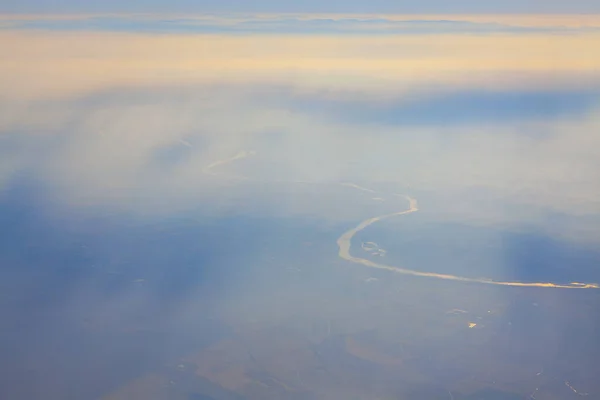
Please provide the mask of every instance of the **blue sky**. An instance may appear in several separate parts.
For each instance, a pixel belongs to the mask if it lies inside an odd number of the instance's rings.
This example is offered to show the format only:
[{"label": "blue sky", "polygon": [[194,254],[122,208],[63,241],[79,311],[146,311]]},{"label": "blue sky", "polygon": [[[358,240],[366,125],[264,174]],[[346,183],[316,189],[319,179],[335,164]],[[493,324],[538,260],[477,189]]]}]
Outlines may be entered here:
[{"label": "blue sky", "polygon": [[269,12],[310,12],[379,13],[595,13],[600,12],[600,2],[596,0],[531,0],[527,1],[517,0],[492,1],[462,0],[453,1],[441,0],[405,1],[379,0],[364,1],[350,0],[332,0],[326,1],[316,0],[294,1],[259,0],[250,1],[230,0],[174,0],[170,1],[148,0],[134,0],[126,2],[118,0],[106,0],[99,2],[83,2],[79,0],[5,0],[0,3],[0,12],[38,12],[47,13],[100,12]]},{"label": "blue sky", "polygon": [[317,14],[309,18],[306,14],[301,16],[287,15],[272,16],[271,18],[238,20],[223,18],[209,18],[201,19],[194,17],[168,17],[152,16],[153,18],[123,14],[90,16],[83,18],[76,16],[70,18],[14,18],[4,22],[3,29],[30,29],[125,32],[195,34],[225,33],[230,34],[278,33],[297,34],[356,34],[360,35],[403,34],[441,34],[450,33],[467,35],[474,34],[517,33],[548,33],[591,32],[600,30],[599,26],[573,27],[550,23],[545,26],[526,26],[512,23],[454,20],[455,16],[440,16],[432,20],[424,20],[420,15],[411,20],[394,20],[381,16],[348,16],[333,18]]}]

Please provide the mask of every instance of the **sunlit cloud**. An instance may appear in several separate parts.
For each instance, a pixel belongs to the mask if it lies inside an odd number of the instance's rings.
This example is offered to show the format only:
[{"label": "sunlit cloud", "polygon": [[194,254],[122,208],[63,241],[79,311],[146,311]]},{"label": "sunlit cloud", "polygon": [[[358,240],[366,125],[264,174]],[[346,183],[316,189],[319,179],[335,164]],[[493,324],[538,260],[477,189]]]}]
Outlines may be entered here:
[{"label": "sunlit cloud", "polygon": [[0,34],[0,43],[5,61],[0,66],[0,82],[1,96],[17,104],[19,99],[35,99],[80,95],[90,91],[122,86],[138,86],[185,85],[197,83],[269,82],[295,85],[302,89],[329,88],[377,88],[384,93],[393,83],[393,90],[434,85],[438,88],[446,86],[468,86],[505,88],[518,87],[524,84],[541,88],[589,86],[589,76],[597,75],[600,68],[600,35],[592,34],[572,35],[505,35],[481,36],[439,35],[434,40],[427,36],[344,37],[340,36],[260,36],[171,35],[163,36],[109,33],[83,33],[75,35],[68,33],[5,32]]}]

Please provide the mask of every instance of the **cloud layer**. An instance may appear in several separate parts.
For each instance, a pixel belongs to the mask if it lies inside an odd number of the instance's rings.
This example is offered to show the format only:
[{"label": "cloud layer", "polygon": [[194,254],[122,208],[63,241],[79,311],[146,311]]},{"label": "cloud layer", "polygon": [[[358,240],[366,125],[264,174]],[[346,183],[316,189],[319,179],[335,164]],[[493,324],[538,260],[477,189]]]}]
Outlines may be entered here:
[{"label": "cloud layer", "polygon": [[[1,142],[0,183],[7,193],[24,175],[38,181],[60,201],[72,204],[107,206],[133,211],[169,212],[223,196],[221,184],[202,173],[204,166],[233,156],[241,150],[256,150],[258,157],[235,166],[228,172],[248,174],[263,180],[307,181],[324,184],[341,181],[394,182],[415,191],[436,193],[433,207],[450,215],[541,223],[550,212],[588,219],[589,224],[570,224],[562,233],[584,231],[587,238],[597,237],[593,216],[599,215],[598,117],[600,55],[599,36],[589,33],[556,35],[532,34],[473,35],[341,36],[302,36],[152,35],[124,33],[85,33],[13,31],[0,34],[7,62],[0,65],[0,138]],[[282,201],[243,185],[225,190],[230,199],[253,196],[271,212],[311,214],[334,219],[347,218],[347,210],[336,210],[333,202],[307,203],[290,197]],[[509,214],[501,208],[492,209],[506,200],[522,205]],[[489,195],[485,202],[464,195],[474,188]],[[218,212],[229,212],[235,208],[233,200]],[[447,201],[454,195],[464,196],[465,202]]]}]

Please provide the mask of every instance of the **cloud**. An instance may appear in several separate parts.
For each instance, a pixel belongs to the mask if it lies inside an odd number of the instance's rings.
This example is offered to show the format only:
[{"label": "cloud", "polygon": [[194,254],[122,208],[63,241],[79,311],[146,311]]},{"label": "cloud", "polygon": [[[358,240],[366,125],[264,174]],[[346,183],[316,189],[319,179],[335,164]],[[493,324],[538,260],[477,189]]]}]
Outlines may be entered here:
[{"label": "cloud", "polygon": [[[257,150],[257,156],[226,167],[225,171],[256,178],[259,182],[306,181],[328,186],[335,182],[369,182],[376,185],[394,182],[417,192],[433,190],[436,194],[431,207],[451,215],[503,219],[541,221],[544,216],[525,207],[508,216],[501,209],[491,210],[486,204],[515,202],[542,210],[578,216],[599,214],[597,181],[600,164],[597,107],[577,115],[547,120],[514,120],[489,123],[469,122],[453,125],[432,123],[419,127],[379,123],[371,119],[363,120],[330,115],[296,107],[294,91],[242,86],[221,87],[195,86],[184,91],[173,89],[116,91],[60,103],[62,108],[72,110],[71,116],[42,136],[25,130],[3,138],[11,154],[3,170],[5,178],[25,169],[46,183],[51,190],[49,194],[75,206],[114,207],[135,212],[167,213],[214,201],[221,196],[236,198],[251,196],[250,204],[262,204],[273,213],[318,215],[327,219],[345,219],[353,209],[338,210],[326,199],[317,204],[290,197],[279,199],[253,190],[253,183],[227,186],[202,172],[206,165],[233,156],[241,150]],[[486,201],[464,195],[470,187],[494,193]],[[236,204],[223,201],[216,212],[231,212]],[[22,115],[26,121],[35,120],[38,108]],[[447,200],[453,196],[464,196],[460,202]]]},{"label": "cloud", "polygon": [[371,37],[367,36],[297,36],[149,35],[116,33],[20,32],[2,32],[0,39],[6,61],[0,64],[0,96],[12,107],[0,116],[0,121],[7,119],[29,100],[51,99],[78,95],[114,87],[157,87],[169,85],[252,83],[294,84],[300,89],[377,89],[381,93],[430,85],[440,87],[475,86],[481,89],[489,87],[510,89],[523,86],[545,88],[587,86],[600,69],[599,34],[565,35],[497,35],[487,36],[441,35],[434,37],[420,35]]},{"label": "cloud", "polygon": [[526,18],[519,16],[508,18],[504,16],[496,17],[448,15],[412,15],[408,16],[382,15],[313,15],[309,14],[233,15],[208,15],[204,16],[174,15],[165,17],[158,15],[105,14],[107,15],[65,16],[26,16],[4,17],[2,28],[9,29],[71,31],[94,31],[193,34],[301,34],[305,35],[318,34],[384,35],[397,34],[463,34],[534,33],[576,33],[596,31],[600,29],[600,18],[590,16],[576,19],[571,16],[553,17],[543,16]]},{"label": "cloud", "polygon": [[[257,150],[258,157],[227,167],[229,172],[270,180],[307,181],[328,185],[334,182],[395,182],[421,192],[435,191],[434,208],[456,218],[542,222],[543,213],[531,212],[531,207],[577,217],[598,214],[599,146],[596,96],[600,63],[596,34],[568,35],[428,36],[371,37],[162,36],[104,33],[75,35],[64,33],[5,32],[0,37],[9,62],[0,64],[0,138],[4,151],[0,165],[0,180],[6,192],[22,171],[44,182],[49,194],[74,205],[118,208],[132,212],[162,213],[209,203],[213,213],[235,212],[236,199],[254,196],[247,206],[282,214],[318,215],[331,220],[345,219],[356,210],[335,208],[336,199],[313,202],[292,195],[278,200],[266,191],[254,191],[252,185],[229,185],[202,174],[204,166],[246,150]],[[508,216],[489,199],[481,203],[464,195],[474,188],[490,192],[494,201],[511,201],[524,205]],[[600,237],[587,223],[587,237]],[[463,197],[461,203],[450,200],[455,195]]]}]

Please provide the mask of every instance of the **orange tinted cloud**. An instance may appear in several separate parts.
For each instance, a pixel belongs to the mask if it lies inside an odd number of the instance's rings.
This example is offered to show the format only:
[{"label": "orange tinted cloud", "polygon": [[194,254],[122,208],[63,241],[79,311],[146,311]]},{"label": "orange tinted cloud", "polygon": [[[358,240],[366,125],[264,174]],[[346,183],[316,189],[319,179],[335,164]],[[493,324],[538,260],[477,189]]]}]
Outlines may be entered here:
[{"label": "orange tinted cloud", "polygon": [[145,35],[128,33],[0,32],[0,46],[3,50],[0,66],[0,88],[5,96],[26,98],[71,95],[97,89],[125,85],[162,85],[177,84],[263,81],[300,82],[304,85],[375,85],[384,81],[406,82],[412,84],[437,82],[451,84],[468,82],[480,76],[489,84],[495,82],[504,85],[502,77],[518,74],[529,74],[549,85],[546,77],[554,75],[596,73],[600,70],[600,33],[559,35],[553,34],[449,35],[355,36],[297,36],[262,35],[240,36],[214,35]]}]

